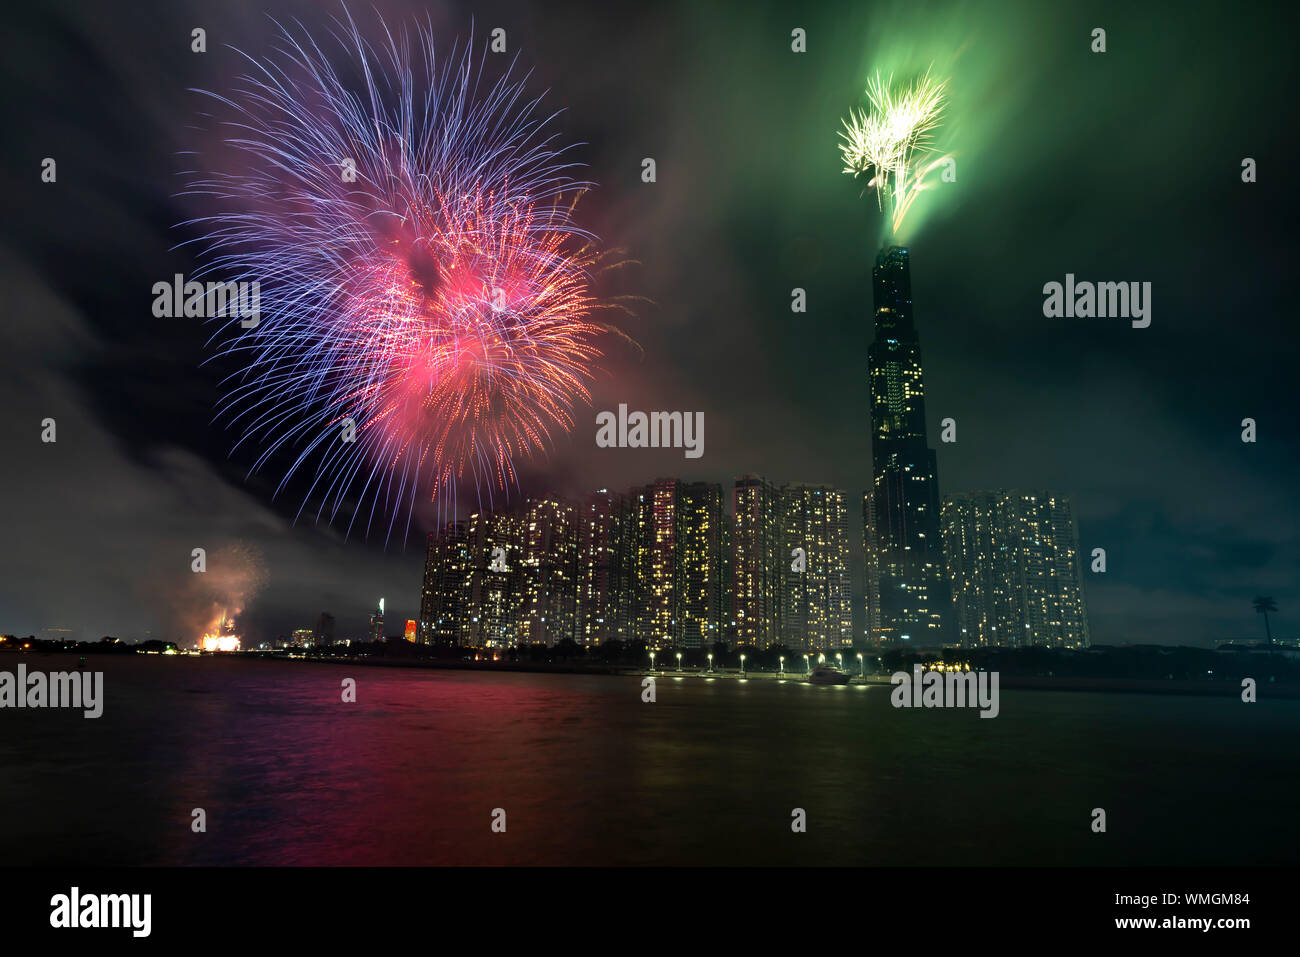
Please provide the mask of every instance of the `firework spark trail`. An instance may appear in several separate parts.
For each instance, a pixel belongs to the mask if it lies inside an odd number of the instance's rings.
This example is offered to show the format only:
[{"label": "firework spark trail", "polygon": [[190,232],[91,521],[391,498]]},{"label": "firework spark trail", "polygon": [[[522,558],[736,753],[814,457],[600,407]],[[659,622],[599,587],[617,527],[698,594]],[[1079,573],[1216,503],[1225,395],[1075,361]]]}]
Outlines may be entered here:
[{"label": "firework spark trail", "polygon": [[846,174],[869,176],[868,185],[875,188],[879,207],[883,209],[887,198],[892,228],[896,232],[919,193],[927,188],[926,177],[945,162],[946,156],[930,160],[932,132],[939,124],[946,101],[945,83],[933,81],[928,72],[909,86],[893,87],[891,77],[885,81],[878,73],[868,81],[866,93],[870,108],[851,111],[843,121],[840,148]]},{"label": "firework spark trail", "polygon": [[[203,230],[204,274],[260,281],[259,325],[228,338],[236,319],[225,318],[214,336],[220,357],[237,357],[244,364],[217,413],[243,432],[235,444],[258,447],[254,472],[288,451],[292,459],[276,492],[301,471],[311,480],[299,517],[314,495],[331,522],[352,505],[349,533],[369,499],[366,533],[380,514],[389,513],[388,538],[403,513],[408,533],[416,494],[454,501],[457,480],[469,476],[481,493],[516,482],[515,459],[545,449],[555,431],[573,428],[572,405],[588,401],[600,327],[588,318],[598,305],[589,292],[594,240],[571,219],[575,200],[592,184],[575,179],[543,116],[508,68],[500,81],[488,86],[467,44],[440,62],[427,24],[395,35],[384,26],[384,43],[372,47],[347,15],[331,31],[346,63],[337,69],[315,40],[282,27],[276,56],[256,61],[230,96],[206,93],[233,113],[225,143],[235,158],[230,168],[194,174],[184,193],[216,202],[222,210],[185,223]],[[340,442],[342,422],[356,422],[356,442]]]}]

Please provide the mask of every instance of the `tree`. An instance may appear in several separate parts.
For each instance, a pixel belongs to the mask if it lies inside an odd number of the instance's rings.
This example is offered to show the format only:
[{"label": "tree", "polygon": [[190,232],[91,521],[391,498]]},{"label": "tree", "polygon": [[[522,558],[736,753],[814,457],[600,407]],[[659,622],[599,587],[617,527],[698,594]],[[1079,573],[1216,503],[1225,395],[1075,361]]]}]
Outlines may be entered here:
[{"label": "tree", "polygon": [[1251,600],[1256,612],[1264,615],[1264,619],[1269,648],[1272,647],[1271,629],[1269,624],[1268,613],[1278,611],[1273,598],[1268,596],[1258,596]]}]

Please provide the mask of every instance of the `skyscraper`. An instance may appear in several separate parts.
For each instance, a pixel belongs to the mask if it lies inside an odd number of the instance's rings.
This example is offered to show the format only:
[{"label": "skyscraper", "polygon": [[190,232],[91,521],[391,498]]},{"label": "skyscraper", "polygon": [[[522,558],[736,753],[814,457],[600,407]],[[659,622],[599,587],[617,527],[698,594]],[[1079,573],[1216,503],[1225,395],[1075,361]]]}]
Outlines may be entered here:
[{"label": "skyscraper", "polygon": [[335,620],[332,614],[322,611],[319,616],[313,636],[313,644],[318,647],[332,645],[334,642]]},{"label": "skyscraper", "polygon": [[846,497],[842,491],[826,486],[791,484],[781,489],[782,533],[781,567],[784,580],[781,598],[781,644],[788,648],[809,651],[843,647],[852,644],[852,625]]},{"label": "skyscraper", "polygon": [[721,485],[714,483],[678,483],[676,508],[678,561],[678,584],[675,616],[674,643],[681,648],[693,649],[710,647],[724,635],[723,624],[726,618],[724,584],[725,513]]},{"label": "skyscraper", "polygon": [[385,599],[381,597],[374,613],[370,616],[369,625],[369,637],[371,641],[382,641],[384,638],[384,607]]},{"label": "skyscraper", "polygon": [[652,649],[708,647],[724,635],[723,550],[726,541],[721,486],[714,483],[688,483],[672,478],[662,478],[634,494],[639,506],[639,536],[642,540],[635,571],[644,584],[638,589],[645,597],[640,635]]},{"label": "skyscraper", "polygon": [[629,496],[602,489],[591,494],[581,508],[579,536],[579,644],[596,645],[615,640],[626,641],[633,637],[632,617],[634,606],[633,541],[632,502]]},{"label": "skyscraper", "polygon": [[421,598],[418,639],[421,643],[453,646],[460,643],[469,597],[471,558],[466,525],[462,522],[448,522],[437,532],[430,534]]},{"label": "skyscraper", "polygon": [[520,529],[522,535],[520,571],[521,598],[519,639],[521,643],[553,645],[564,640],[576,641],[578,637],[578,605],[579,541],[578,508],[554,495],[528,500]]},{"label": "skyscraper", "polygon": [[936,644],[944,640],[943,619],[946,603],[940,535],[936,456],[927,439],[921,352],[912,310],[909,250],[894,245],[880,251],[873,270],[874,338],[867,355],[871,408],[873,483],[864,499],[864,524],[867,530],[868,605],[872,600],[872,577],[878,593],[877,609],[867,608],[868,619],[879,621],[873,639],[883,643]]},{"label": "skyscraper", "polygon": [[1081,560],[1071,506],[1065,496],[1043,491],[996,490],[952,494],[944,498],[941,523],[959,641],[964,645],[1088,647],[1089,633],[1081,580]]},{"label": "skyscraper", "polygon": [[733,492],[734,519],[731,531],[731,598],[734,641],[740,645],[770,647],[778,643],[781,623],[780,606],[784,561],[781,551],[781,495],[779,489],[758,476],[747,474],[735,480]]},{"label": "skyscraper", "polygon": [[460,644],[481,648],[507,648],[519,643],[522,602],[523,519],[520,515],[505,513],[474,513],[466,522],[466,533],[469,562],[465,607],[459,623]]}]

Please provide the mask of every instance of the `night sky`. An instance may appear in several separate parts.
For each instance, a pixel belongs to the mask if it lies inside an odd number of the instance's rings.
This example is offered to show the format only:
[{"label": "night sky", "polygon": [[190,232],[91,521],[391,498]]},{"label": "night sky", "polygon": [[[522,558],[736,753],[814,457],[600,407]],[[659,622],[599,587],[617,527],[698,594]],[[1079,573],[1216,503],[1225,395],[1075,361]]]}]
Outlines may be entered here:
[{"label": "night sky", "polygon": [[[1298,359],[1290,283],[1296,250],[1294,23],[1246,4],[1194,3],[1146,14],[1128,4],[801,4],[377,4],[389,23],[426,15],[445,42],[502,26],[557,124],[598,186],[579,206],[578,219],[631,264],[600,281],[601,295],[646,297],[623,326],[640,351],[611,336],[592,405],[546,459],[524,470],[522,493],[622,488],[670,475],[730,483],[741,472],[834,485],[848,491],[855,586],[861,596],[861,493],[871,479],[866,361],[871,329],[870,266],[883,232],[874,200],[841,171],[835,133],[872,69],[949,76],[953,100],[939,141],[957,156],[957,178],[924,197],[905,227],[941,493],[992,487],[1053,489],[1073,499],[1083,551],[1106,548],[1108,572],[1084,577],[1094,642],[1206,643],[1264,634],[1250,598],[1275,596],[1274,636],[1296,636]],[[276,17],[324,34],[337,3],[60,3],[58,11],[7,13],[2,267],[7,298],[0,349],[0,529],[0,634],[67,628],[73,637],[194,640],[191,548],[258,550],[267,572],[241,623],[247,642],[313,624],[322,608],[338,617],[338,636],[361,636],[370,607],[385,595],[391,624],[416,616],[429,509],[404,546],[299,519],[294,487],[273,500],[275,473],[247,474],[253,460],[212,417],[224,369],[201,365],[207,332],[199,320],[153,318],[151,285],[196,268],[178,193],[184,152],[205,144],[196,89],[228,91],[240,66],[229,44],[258,57],[270,53]],[[705,455],[687,460],[679,450],[595,448],[594,413],[623,402],[633,409],[705,412]],[[1043,318],[1043,286],[1066,277],[1153,283],[1153,322]],[[957,419],[958,443],[938,445],[939,421]],[[808,313],[790,313],[791,288],[807,289]],[[39,182],[43,157],[57,158],[58,183]],[[207,29],[208,53],[190,52],[192,27]],[[641,158],[656,158],[658,183],[641,183]],[[1241,442],[1241,419],[1258,420],[1258,443]],[[367,3],[352,13],[371,34],[378,21]],[[1092,28],[1107,29],[1107,53],[1090,52]],[[1241,182],[1242,158],[1258,161],[1258,183]],[[808,52],[790,52],[792,28],[807,30]],[[41,421],[56,418],[58,443],[40,442]]]}]

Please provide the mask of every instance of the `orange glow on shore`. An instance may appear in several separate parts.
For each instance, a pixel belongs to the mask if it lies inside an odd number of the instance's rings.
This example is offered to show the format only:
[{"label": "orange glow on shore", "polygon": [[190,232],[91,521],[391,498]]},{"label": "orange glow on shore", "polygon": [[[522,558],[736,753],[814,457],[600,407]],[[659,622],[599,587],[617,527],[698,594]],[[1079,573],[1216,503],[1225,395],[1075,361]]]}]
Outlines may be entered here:
[{"label": "orange glow on shore", "polygon": [[204,635],[199,644],[200,650],[208,652],[236,652],[240,650],[241,644],[239,636],[231,635]]}]

